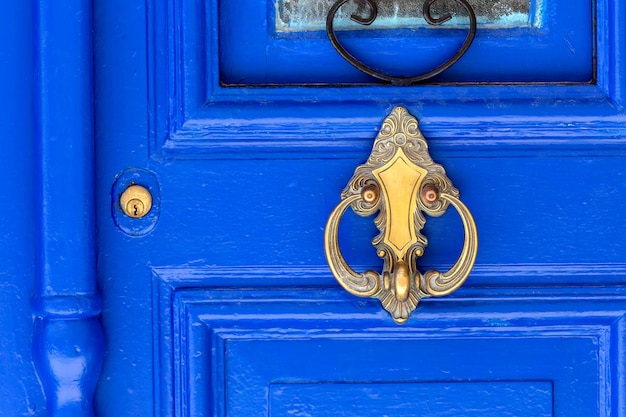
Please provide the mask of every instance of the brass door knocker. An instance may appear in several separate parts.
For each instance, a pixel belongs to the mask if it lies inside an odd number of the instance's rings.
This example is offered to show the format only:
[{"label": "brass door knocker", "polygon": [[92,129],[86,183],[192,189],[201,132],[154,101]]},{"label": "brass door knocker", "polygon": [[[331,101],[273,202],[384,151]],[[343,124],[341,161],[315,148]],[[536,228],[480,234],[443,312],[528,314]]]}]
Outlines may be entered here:
[{"label": "brass door knocker", "polygon": [[[331,214],[325,230],[325,251],[327,260],[332,273],[345,290],[357,296],[378,298],[397,324],[405,323],[422,298],[447,295],[459,288],[467,278],[475,262],[478,242],[476,225],[470,212],[458,197],[459,193],[448,178],[442,166],[433,162],[428,152],[427,144],[419,129],[417,120],[404,107],[396,107],[384,121],[367,162],[357,167],[353,176],[341,194],[341,201]],[[422,274],[417,268],[417,259],[423,255],[427,240],[421,233],[425,220],[424,213],[433,216],[441,216],[450,204],[457,210],[461,218],[465,234],[463,249],[455,264],[446,272],[431,270]],[[338,229],[341,218],[349,205],[357,215],[365,217],[378,213],[374,221],[380,232],[372,241],[378,255],[384,260],[383,273],[370,270],[358,274],[347,264],[340,251],[338,240]]]}]

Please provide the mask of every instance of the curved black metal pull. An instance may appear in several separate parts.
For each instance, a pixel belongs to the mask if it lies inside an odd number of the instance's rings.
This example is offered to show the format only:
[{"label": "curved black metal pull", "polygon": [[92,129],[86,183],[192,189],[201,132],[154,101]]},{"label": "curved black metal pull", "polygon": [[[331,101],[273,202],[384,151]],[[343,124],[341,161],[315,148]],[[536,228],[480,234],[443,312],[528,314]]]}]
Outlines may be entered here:
[{"label": "curved black metal pull", "polygon": [[[352,0],[337,0],[330,9],[326,21],[326,31],[331,43],[338,53],[352,65],[361,71],[376,78],[398,85],[411,85],[425,80],[435,76],[446,70],[457,62],[466,52],[473,41],[476,31],[476,17],[473,9],[469,3],[465,0],[453,0],[461,5],[467,10],[470,21],[470,30],[463,43],[456,53],[450,58],[442,64],[430,71],[414,76],[394,76],[376,70],[364,64],[347,51],[340,43],[334,31],[334,19],[339,9],[345,4]],[[351,20],[363,25],[369,25],[377,19],[378,12],[378,8],[375,0],[358,0],[362,4],[363,1],[368,5],[370,14],[366,17],[362,17],[355,13],[351,15]],[[425,0],[423,7],[423,17],[430,25],[439,25],[453,18],[449,13],[437,18],[432,16],[431,8],[438,0]]]}]

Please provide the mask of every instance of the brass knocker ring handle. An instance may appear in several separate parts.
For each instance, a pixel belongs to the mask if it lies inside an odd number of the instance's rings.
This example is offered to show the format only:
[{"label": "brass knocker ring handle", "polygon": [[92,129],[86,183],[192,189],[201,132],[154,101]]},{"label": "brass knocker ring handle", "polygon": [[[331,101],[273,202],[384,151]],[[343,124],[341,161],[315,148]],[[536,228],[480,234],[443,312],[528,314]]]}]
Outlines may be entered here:
[{"label": "brass knocker ring handle", "polygon": [[464,243],[463,248],[455,264],[447,271],[443,274],[435,270],[430,270],[423,274],[420,284],[420,289],[424,294],[436,297],[448,295],[458,289],[465,281],[472,269],[476,259],[478,244],[477,228],[473,216],[466,206],[457,198],[451,195],[443,194],[439,197],[450,203],[458,212],[462,221],[464,232]]},{"label": "brass knocker ring handle", "polygon": [[[452,185],[441,166],[433,162],[428,153],[426,142],[418,128],[417,120],[401,107],[396,107],[386,119],[375,141],[372,152],[366,163],[357,167],[354,175],[342,193],[342,200],[332,212],[326,226],[324,240],[326,258],[332,273],[344,289],[356,296],[378,298],[397,323],[404,323],[422,298],[444,296],[456,290],[464,283],[471,271],[476,259],[478,243],[477,229],[473,216],[458,197],[458,192]],[[441,216],[451,204],[461,216],[464,232],[464,243],[462,251],[454,265],[444,273],[431,269],[423,274],[417,269],[417,260],[423,253],[428,240],[420,233],[426,220],[423,213],[433,216]],[[349,206],[360,216],[370,216],[378,212],[375,223],[381,233],[372,240],[378,254],[384,260],[383,273],[369,270],[359,274],[349,266],[342,255],[338,241],[338,231],[341,218]]]},{"label": "brass knocker ring handle", "polygon": [[378,273],[370,270],[363,273],[357,273],[348,265],[343,256],[340,249],[338,239],[338,230],[340,221],[347,208],[354,202],[362,197],[359,195],[354,195],[345,199],[337,205],[330,216],[325,229],[325,237],[324,241],[326,258],[332,273],[345,290],[354,295],[362,297],[374,297],[379,292],[380,286]]}]

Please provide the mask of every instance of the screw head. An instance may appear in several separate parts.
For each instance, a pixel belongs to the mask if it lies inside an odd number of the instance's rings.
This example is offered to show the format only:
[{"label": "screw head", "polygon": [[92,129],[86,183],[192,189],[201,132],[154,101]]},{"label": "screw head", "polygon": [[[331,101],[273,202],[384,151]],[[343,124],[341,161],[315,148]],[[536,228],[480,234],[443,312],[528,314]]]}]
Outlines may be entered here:
[{"label": "screw head", "polygon": [[377,201],[379,197],[379,191],[378,187],[374,184],[368,184],[362,188],[361,195],[362,199],[368,204],[375,204]]},{"label": "screw head", "polygon": [[439,198],[439,191],[436,187],[431,185],[426,185],[422,190],[422,200],[427,204],[433,204],[437,202]]}]

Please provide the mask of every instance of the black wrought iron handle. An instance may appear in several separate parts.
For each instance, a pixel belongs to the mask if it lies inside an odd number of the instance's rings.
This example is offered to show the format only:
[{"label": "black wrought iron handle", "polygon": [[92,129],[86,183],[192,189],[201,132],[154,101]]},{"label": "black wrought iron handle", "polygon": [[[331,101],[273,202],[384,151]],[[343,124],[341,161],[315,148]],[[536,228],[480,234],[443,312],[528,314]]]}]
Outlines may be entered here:
[{"label": "black wrought iron handle", "polygon": [[[388,82],[397,85],[408,85],[415,84],[433,77],[441,73],[449,68],[457,62],[467,51],[474,39],[476,32],[476,18],[474,10],[466,0],[454,0],[462,6],[468,12],[470,23],[470,29],[463,43],[454,55],[442,64],[427,72],[418,75],[410,76],[395,76],[378,71],[363,63],[347,51],[339,41],[335,33],[334,26],[334,19],[339,9],[345,4],[353,0],[337,0],[330,9],[327,16],[326,25],[326,32],[331,43],[340,55],[352,65],[361,71],[371,76]],[[374,22],[378,15],[378,8],[375,0],[355,0],[362,3],[365,2],[369,6],[370,12],[368,17],[362,17],[355,13],[351,15],[351,20],[362,25],[369,25]],[[426,0],[423,5],[423,17],[430,25],[439,25],[453,18],[449,13],[437,18],[432,16],[431,8],[438,0]]]}]

